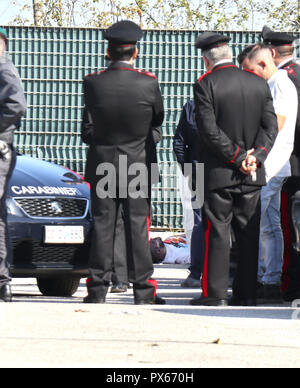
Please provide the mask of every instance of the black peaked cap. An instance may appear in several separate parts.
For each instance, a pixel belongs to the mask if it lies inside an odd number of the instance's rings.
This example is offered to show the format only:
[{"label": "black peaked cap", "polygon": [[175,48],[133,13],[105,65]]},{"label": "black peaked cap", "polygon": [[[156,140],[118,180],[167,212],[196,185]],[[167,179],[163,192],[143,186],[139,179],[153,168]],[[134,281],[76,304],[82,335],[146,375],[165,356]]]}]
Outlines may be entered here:
[{"label": "black peaked cap", "polygon": [[208,50],[221,45],[224,44],[228,43],[231,39],[230,37],[222,35],[217,33],[211,32],[205,32],[199,36],[196,41],[195,46],[197,49]]},{"label": "black peaked cap", "polygon": [[284,32],[277,32],[273,31],[265,25],[263,29],[261,35],[265,44],[269,44],[277,46],[283,45],[287,45],[292,44],[295,39],[297,39],[297,37],[296,37],[291,34]]},{"label": "black peaked cap", "polygon": [[104,34],[104,38],[113,43],[118,44],[136,44],[136,42],[142,38],[143,32],[139,26],[133,22],[124,20],[126,21],[121,21],[114,24],[106,30]]}]

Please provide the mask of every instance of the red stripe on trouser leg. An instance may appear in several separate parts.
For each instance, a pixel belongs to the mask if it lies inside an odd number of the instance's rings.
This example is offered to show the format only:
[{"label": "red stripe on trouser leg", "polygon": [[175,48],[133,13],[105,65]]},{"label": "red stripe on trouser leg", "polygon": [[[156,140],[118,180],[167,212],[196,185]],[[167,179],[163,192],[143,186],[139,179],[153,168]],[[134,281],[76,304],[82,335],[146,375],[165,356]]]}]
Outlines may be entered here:
[{"label": "red stripe on trouser leg", "polygon": [[151,220],[151,216],[150,211],[149,209],[149,213],[147,217],[147,224],[148,238],[149,243],[150,241],[150,234]]},{"label": "red stripe on trouser leg", "polygon": [[149,279],[148,281],[154,288],[154,297],[156,296],[157,290],[157,286],[158,284],[156,280],[154,279]]},{"label": "red stripe on trouser leg", "polygon": [[209,238],[210,236],[211,224],[207,217],[207,226],[205,232],[205,254],[203,271],[202,280],[202,287],[203,297],[208,297],[208,265],[209,245]]},{"label": "red stripe on trouser leg", "polygon": [[290,257],[291,241],[289,217],[288,204],[288,198],[286,192],[281,192],[281,218],[284,241],[283,267],[282,272],[283,270],[282,283],[282,290],[284,293],[287,289],[290,281],[288,274],[288,270],[290,261]]}]

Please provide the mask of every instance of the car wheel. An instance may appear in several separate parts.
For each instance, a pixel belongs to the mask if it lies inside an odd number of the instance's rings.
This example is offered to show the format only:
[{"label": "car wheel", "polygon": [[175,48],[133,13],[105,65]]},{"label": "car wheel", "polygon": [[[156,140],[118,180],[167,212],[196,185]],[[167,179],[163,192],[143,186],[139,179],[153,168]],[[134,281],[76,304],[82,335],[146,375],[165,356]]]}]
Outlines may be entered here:
[{"label": "car wheel", "polygon": [[37,278],[37,284],[40,291],[44,296],[49,296],[68,297],[72,296],[77,290],[80,282],[80,278],[64,277],[58,278]]}]

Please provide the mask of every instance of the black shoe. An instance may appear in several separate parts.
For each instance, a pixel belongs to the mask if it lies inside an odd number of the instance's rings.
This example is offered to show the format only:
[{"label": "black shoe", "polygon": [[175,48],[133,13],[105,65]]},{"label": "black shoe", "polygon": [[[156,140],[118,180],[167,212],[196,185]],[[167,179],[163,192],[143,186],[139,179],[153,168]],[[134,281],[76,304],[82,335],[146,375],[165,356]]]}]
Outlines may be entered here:
[{"label": "black shoe", "polygon": [[195,279],[190,276],[189,276],[181,283],[181,287],[186,288],[200,288],[201,286],[201,281],[199,279]]},{"label": "black shoe", "polygon": [[266,304],[269,303],[283,303],[283,299],[282,295],[281,286],[280,284],[264,284],[264,301]]},{"label": "black shoe", "polygon": [[162,298],[156,295],[155,298],[154,302],[156,302],[153,304],[162,305],[166,304],[166,303],[165,299]]},{"label": "black shoe", "polygon": [[292,292],[286,291],[288,292],[283,293],[283,300],[287,302],[294,302],[292,301],[296,300],[300,299],[300,291]]},{"label": "black shoe", "polygon": [[228,306],[228,303],[226,299],[211,298],[199,297],[200,298],[195,298],[190,301],[190,304],[194,306],[224,306],[222,307]]},{"label": "black shoe", "polygon": [[0,288],[0,302],[12,302],[12,297],[11,288],[10,284],[6,283]]},{"label": "black shoe", "polygon": [[95,297],[93,297],[89,295],[83,299],[83,303],[98,304],[104,304],[105,302],[105,298]]},{"label": "black shoe", "polygon": [[113,293],[122,293],[127,292],[128,286],[126,283],[119,282],[119,283],[113,285],[111,288],[110,292]]},{"label": "black shoe", "polygon": [[166,301],[162,298],[158,296],[153,297],[155,298],[149,299],[136,299],[135,302],[136,305],[144,305],[149,304],[154,305],[152,304],[162,305],[166,304]]},{"label": "black shoe", "polygon": [[255,307],[257,304],[256,299],[252,298],[244,299],[236,297],[232,297],[228,302],[229,306],[244,306],[251,307],[249,306]]},{"label": "black shoe", "polygon": [[264,284],[259,282],[257,282],[256,289],[256,298],[259,299],[263,299],[265,295],[264,294]]}]

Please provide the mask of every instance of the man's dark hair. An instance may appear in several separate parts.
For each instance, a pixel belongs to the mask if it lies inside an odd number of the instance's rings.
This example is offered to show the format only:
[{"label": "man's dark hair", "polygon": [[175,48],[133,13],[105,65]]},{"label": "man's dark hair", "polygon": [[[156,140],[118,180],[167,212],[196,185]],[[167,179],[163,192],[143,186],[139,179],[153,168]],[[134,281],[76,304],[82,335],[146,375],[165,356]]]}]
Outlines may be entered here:
[{"label": "man's dark hair", "polygon": [[248,54],[247,57],[248,55],[249,60],[252,60],[260,50],[269,50],[272,56],[272,47],[270,45],[263,43],[258,43],[260,44],[256,44]]},{"label": "man's dark hair", "polygon": [[4,42],[6,47],[8,46],[8,40],[6,36],[4,34],[0,33],[0,37],[1,41],[3,41]]},{"label": "man's dark hair", "polygon": [[253,44],[248,46],[238,55],[237,60],[240,65],[241,65],[245,59],[254,48],[256,45],[257,44]]},{"label": "man's dark hair", "polygon": [[152,238],[150,241],[150,249],[152,258],[152,262],[155,264],[158,264],[162,262],[166,255],[166,249],[164,244],[161,238],[159,237],[155,237],[157,238]]},{"label": "man's dark hair", "polygon": [[258,44],[253,44],[249,46],[248,46],[238,55],[237,59],[240,65],[242,64],[245,59],[245,58],[249,57],[250,58],[258,51],[262,49],[267,49],[271,50],[271,46],[263,43],[256,43]]},{"label": "man's dark hair", "polygon": [[137,46],[132,45],[125,47],[118,46],[111,44],[108,45],[108,50],[110,58],[113,61],[128,61],[133,57],[136,47]]}]

